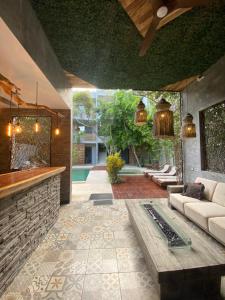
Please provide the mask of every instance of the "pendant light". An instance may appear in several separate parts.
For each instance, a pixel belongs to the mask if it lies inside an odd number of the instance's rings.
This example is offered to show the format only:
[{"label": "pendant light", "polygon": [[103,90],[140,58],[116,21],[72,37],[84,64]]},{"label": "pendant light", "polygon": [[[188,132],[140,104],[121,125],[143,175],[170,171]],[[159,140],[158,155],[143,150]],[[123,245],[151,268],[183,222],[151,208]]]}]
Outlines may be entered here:
[{"label": "pendant light", "polygon": [[164,99],[162,98],[156,105],[157,112],[154,114],[153,123],[153,135],[157,138],[166,139],[173,138],[174,136],[174,123],[173,112],[170,110],[171,104]]},{"label": "pendant light", "polygon": [[[17,122],[15,126],[15,132],[16,134],[20,134],[22,131],[22,130],[19,120],[19,101],[18,103],[18,109],[17,118]],[[17,95],[18,94],[18,90],[16,90],[15,94]]]},{"label": "pendant light", "polygon": [[57,114],[57,125],[55,129],[55,134],[56,136],[60,135],[59,123],[58,112]]},{"label": "pendant light", "polygon": [[[193,122],[193,116],[189,113],[187,113],[183,120],[182,124],[181,133],[181,138],[195,138],[196,136],[196,127],[194,123]],[[187,91],[187,112],[188,110],[188,89]]]},{"label": "pendant light", "polygon": [[[38,120],[38,119],[37,117],[34,125],[34,132],[37,133],[40,131],[40,124]],[[38,117],[38,82],[36,82],[36,113]]]},{"label": "pendant light", "polygon": [[11,138],[12,136],[13,129],[12,118],[11,108],[12,104],[12,97],[13,93],[11,90],[10,99],[10,118],[8,123],[6,132],[8,137]]},{"label": "pendant light", "polygon": [[141,99],[137,107],[137,109],[135,113],[135,125],[140,126],[142,126],[146,124],[147,122],[147,111],[145,109],[145,105]]},{"label": "pendant light", "polygon": [[184,138],[195,138],[196,136],[196,127],[194,123],[193,122],[193,116],[189,113],[188,112],[183,120],[181,131],[181,137]]}]

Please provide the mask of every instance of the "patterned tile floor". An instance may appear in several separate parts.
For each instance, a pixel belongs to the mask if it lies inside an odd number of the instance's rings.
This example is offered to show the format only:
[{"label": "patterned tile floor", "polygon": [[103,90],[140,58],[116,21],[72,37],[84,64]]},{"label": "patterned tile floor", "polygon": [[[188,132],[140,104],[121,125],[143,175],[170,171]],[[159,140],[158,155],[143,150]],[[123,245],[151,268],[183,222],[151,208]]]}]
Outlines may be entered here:
[{"label": "patterned tile floor", "polygon": [[128,215],[124,201],[115,201],[113,205],[107,206],[93,206],[92,201],[77,201],[61,208],[59,218],[57,222],[40,245],[32,255],[1,299],[2,300],[28,300],[32,299],[37,300],[41,299],[52,300],[58,299],[69,300],[76,300],[80,299],[91,300],[99,300],[103,299],[112,300],[122,299],[137,300],[154,300],[158,299],[152,280],[148,273],[142,253],[139,247],[133,231],[129,222]]},{"label": "patterned tile floor", "polygon": [[[124,200],[119,201],[115,200],[113,205],[107,206],[93,206],[92,201],[77,200],[66,206],[61,207],[59,219],[50,231],[46,237],[29,259],[13,282],[1,298],[1,300],[38,300],[42,299],[51,300],[128,300],[157,300],[159,299],[151,277],[148,272],[144,259],[129,221],[127,211]],[[225,283],[222,291],[225,296]]]},{"label": "patterned tile floor", "polygon": [[167,197],[168,195],[167,191],[159,186],[148,178],[143,175],[144,176],[121,176],[124,182],[120,184],[112,185],[113,194],[115,199],[135,199],[154,198],[160,198]]}]

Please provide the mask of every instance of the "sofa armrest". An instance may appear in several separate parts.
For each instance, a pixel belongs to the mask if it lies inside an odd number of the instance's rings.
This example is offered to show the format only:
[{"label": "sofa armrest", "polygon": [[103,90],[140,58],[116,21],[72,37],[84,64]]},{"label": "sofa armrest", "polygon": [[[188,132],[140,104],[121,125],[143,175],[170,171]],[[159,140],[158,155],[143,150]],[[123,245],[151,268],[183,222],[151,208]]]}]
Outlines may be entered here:
[{"label": "sofa armrest", "polygon": [[184,185],[168,185],[167,187],[167,191],[170,193],[182,193],[184,188]]}]

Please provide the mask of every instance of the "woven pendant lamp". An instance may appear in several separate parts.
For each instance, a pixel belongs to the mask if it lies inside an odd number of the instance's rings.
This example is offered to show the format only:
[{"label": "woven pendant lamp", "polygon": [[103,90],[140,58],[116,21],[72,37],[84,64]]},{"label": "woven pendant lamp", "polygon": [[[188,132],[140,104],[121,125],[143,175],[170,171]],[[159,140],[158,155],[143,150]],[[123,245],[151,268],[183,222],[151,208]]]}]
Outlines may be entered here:
[{"label": "woven pendant lamp", "polygon": [[157,112],[154,114],[153,125],[153,134],[156,138],[165,139],[169,139],[174,137],[174,123],[173,112],[170,110],[171,104],[164,99],[162,98],[156,105]]},{"label": "woven pendant lamp", "polygon": [[183,120],[181,131],[181,137],[184,138],[195,138],[196,136],[196,127],[194,123],[193,122],[193,116],[189,113],[187,113],[187,114]]},{"label": "woven pendant lamp", "polygon": [[137,111],[135,113],[135,122],[134,120],[135,125],[140,126],[142,126],[146,124],[147,122],[147,111],[145,109],[145,105],[141,99],[137,107]]}]

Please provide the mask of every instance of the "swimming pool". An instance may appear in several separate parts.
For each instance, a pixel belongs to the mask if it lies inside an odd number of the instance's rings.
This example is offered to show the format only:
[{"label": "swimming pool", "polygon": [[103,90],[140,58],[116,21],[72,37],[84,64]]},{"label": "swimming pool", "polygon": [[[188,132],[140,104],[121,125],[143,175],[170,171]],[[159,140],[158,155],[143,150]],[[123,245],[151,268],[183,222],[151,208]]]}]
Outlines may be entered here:
[{"label": "swimming pool", "polygon": [[76,169],[72,169],[72,180],[73,182],[76,181],[74,182],[79,181],[86,181],[86,179],[88,175],[90,170],[89,169],[85,169],[77,168]]}]

